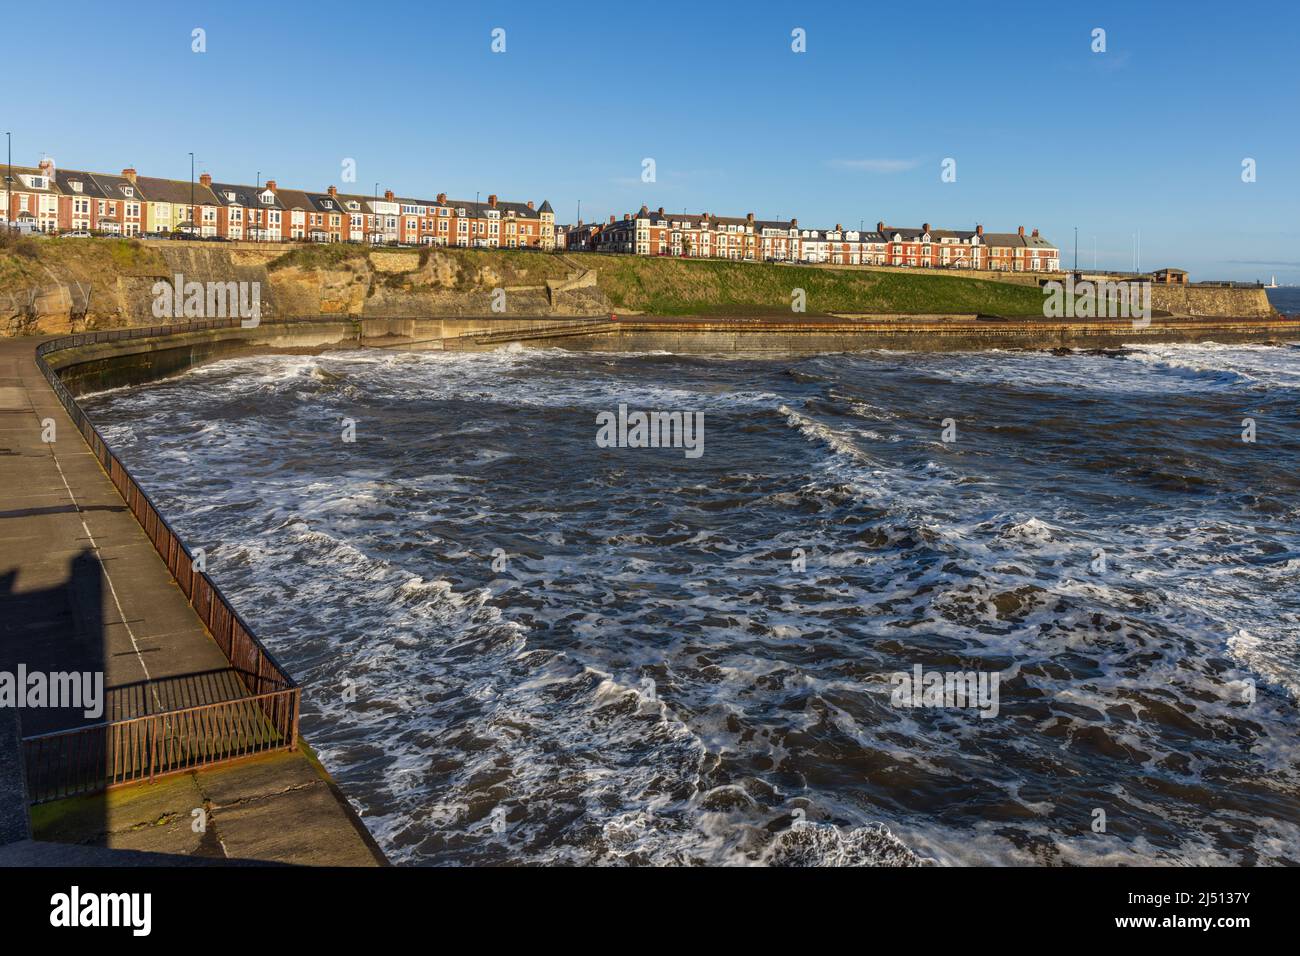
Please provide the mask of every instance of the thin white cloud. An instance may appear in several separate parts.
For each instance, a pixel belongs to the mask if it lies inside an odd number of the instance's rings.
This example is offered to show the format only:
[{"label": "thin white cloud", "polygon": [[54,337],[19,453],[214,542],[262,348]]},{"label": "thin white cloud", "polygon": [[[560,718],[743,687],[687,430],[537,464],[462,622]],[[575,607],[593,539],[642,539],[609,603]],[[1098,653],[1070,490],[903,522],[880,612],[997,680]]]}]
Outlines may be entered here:
[{"label": "thin white cloud", "polygon": [[885,174],[904,172],[913,169],[919,164],[919,160],[903,159],[873,158],[864,159],[833,159],[828,164],[833,168]]}]

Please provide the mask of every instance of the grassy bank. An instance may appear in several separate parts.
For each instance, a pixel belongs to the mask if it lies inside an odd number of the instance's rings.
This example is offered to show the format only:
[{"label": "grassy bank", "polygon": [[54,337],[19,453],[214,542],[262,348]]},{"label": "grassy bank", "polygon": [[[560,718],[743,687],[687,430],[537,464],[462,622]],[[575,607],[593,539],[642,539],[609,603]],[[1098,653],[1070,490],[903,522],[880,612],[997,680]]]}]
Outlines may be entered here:
[{"label": "grassy bank", "polygon": [[804,289],[809,314],[839,312],[937,314],[954,313],[989,313],[1007,315],[1042,314],[1042,293],[1035,287],[924,272],[908,273],[840,270],[761,263],[599,256],[590,258],[599,275],[599,285],[616,307],[652,314],[673,315],[737,314],[749,311],[790,312],[794,288]]}]

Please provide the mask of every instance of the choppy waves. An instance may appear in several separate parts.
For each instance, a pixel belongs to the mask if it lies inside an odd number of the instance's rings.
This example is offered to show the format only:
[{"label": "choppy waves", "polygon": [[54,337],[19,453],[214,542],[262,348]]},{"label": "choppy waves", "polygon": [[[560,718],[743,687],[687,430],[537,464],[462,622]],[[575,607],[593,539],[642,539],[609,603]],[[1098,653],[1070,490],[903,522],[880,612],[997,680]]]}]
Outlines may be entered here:
[{"label": "choppy waves", "polygon": [[[106,393],[88,402],[102,429],[288,667],[306,683],[303,729],[390,855],[401,862],[818,865],[953,863],[1300,862],[1299,670],[1300,350],[1214,345],[1142,347],[1111,354],[843,355],[760,361],[520,350],[420,355],[367,352],[228,360],[140,390]],[[708,450],[697,462],[665,449],[596,449],[594,414],[617,406],[705,412]],[[1001,673],[1000,715],[892,707],[890,675],[916,666]],[[1244,417],[1257,422],[1257,443],[1239,440]],[[356,442],[339,439],[343,418],[356,422]],[[1109,820],[1104,835],[1091,828],[1099,807]]]}]

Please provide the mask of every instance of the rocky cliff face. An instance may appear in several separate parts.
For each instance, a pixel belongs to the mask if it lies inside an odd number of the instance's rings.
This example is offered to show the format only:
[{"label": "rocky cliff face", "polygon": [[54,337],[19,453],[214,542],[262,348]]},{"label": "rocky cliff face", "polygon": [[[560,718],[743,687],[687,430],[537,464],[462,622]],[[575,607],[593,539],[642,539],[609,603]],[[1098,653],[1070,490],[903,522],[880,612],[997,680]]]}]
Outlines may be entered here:
[{"label": "rocky cliff face", "polygon": [[[28,239],[0,248],[0,334],[79,331],[168,321],[155,315],[155,287],[158,282],[246,283],[257,287],[261,316],[433,317],[501,315],[505,317],[592,316],[663,308],[676,315],[713,300],[692,285],[709,278],[712,292],[737,312],[784,308],[794,266],[734,265],[735,275],[719,264],[619,257],[558,255],[514,250],[423,249],[375,250],[349,245],[252,246],[244,244],[118,240]],[[1264,291],[1153,286],[1153,308],[1172,314],[1252,317],[1272,314]],[[869,300],[880,283],[868,278],[846,296],[864,312],[894,312],[899,305]],[[914,274],[889,280],[910,282],[933,297],[941,287],[933,278]]]}]

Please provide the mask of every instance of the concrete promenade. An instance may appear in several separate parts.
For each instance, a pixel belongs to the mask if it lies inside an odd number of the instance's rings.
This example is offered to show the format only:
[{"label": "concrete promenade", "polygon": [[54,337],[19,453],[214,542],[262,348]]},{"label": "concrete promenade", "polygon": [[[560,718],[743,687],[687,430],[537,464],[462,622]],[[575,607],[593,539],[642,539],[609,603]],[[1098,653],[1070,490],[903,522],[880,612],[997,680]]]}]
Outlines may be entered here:
[{"label": "concrete promenade", "polygon": [[[22,839],[29,831],[17,733],[29,736],[96,722],[244,696],[246,692],[34,363],[35,338],[0,340],[0,669],[13,674],[21,663],[30,671],[103,671],[106,703],[104,716],[91,719],[78,710],[0,708],[0,844]],[[294,863],[374,865],[378,852],[333,784],[303,752],[275,754],[39,807],[32,816],[36,837],[167,854],[190,854]],[[204,834],[191,829],[191,811],[206,808],[208,825]],[[42,440],[52,421],[55,441]],[[25,859],[40,850],[28,845]]]}]

